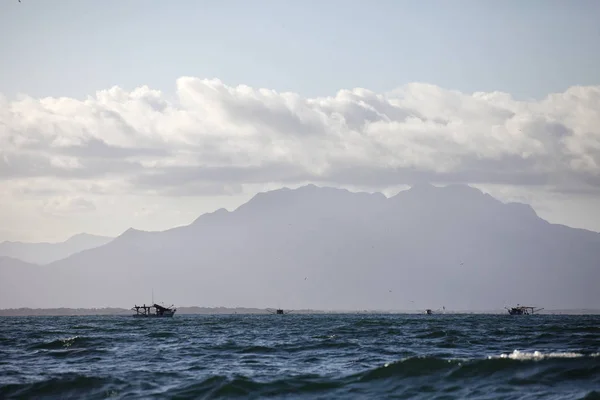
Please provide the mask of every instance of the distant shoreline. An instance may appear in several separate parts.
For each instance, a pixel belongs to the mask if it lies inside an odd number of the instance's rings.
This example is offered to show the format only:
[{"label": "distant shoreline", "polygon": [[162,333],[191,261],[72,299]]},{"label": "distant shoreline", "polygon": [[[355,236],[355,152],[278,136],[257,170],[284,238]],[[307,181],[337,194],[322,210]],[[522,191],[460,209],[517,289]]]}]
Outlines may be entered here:
[{"label": "distant shoreline", "polygon": [[[0,317],[13,316],[104,316],[132,315],[132,310],[121,308],[13,308],[11,309],[0,309]],[[237,314],[244,315],[269,314],[268,309],[252,308],[202,307],[177,307],[177,315],[226,315]],[[305,309],[301,310],[289,310],[294,314],[422,314],[425,310],[316,310]],[[596,309],[580,309],[576,310],[544,310],[539,314],[554,315],[596,315],[600,314],[600,310]],[[436,314],[505,314],[506,310],[475,310],[471,311],[457,310],[459,311],[446,310],[446,312]]]}]

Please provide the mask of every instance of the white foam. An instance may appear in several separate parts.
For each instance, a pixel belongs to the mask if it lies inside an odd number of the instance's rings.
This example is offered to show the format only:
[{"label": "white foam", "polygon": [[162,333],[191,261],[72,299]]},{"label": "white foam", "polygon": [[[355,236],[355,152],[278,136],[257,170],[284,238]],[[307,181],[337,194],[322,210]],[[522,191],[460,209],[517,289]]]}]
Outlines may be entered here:
[{"label": "white foam", "polygon": [[[523,352],[515,349],[512,353],[504,354],[499,355],[501,356],[489,356],[488,359],[497,358],[504,358],[516,360],[538,360],[550,358],[575,358],[584,357],[584,355],[580,353],[572,352],[557,352],[543,353],[539,351],[529,352]],[[597,355],[591,354],[592,357]]]},{"label": "white foam", "polygon": [[80,337],[78,336],[75,336],[71,337],[63,339],[59,339],[63,344],[63,346],[68,348],[69,347]]}]

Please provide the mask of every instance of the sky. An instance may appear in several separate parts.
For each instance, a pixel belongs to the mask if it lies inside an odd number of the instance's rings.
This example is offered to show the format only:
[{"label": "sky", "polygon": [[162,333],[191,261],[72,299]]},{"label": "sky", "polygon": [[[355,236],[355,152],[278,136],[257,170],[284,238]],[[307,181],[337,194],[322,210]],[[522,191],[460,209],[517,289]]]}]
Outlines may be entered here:
[{"label": "sky", "polygon": [[80,232],[117,236],[128,228],[159,230],[189,223],[199,215],[220,208],[234,209],[260,191],[309,183],[393,194],[417,182],[472,184],[504,201],[521,201],[531,204],[543,219],[600,232],[600,24],[599,1],[453,1],[252,1],[177,1],[5,0],[0,7],[0,240],[59,241]]}]

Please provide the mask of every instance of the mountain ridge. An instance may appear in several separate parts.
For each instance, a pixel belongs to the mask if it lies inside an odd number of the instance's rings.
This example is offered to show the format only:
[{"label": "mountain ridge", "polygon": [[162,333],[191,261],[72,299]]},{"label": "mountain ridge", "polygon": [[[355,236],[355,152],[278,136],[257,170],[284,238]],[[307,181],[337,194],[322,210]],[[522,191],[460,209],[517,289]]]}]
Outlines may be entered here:
[{"label": "mountain ridge", "polygon": [[381,194],[357,193],[331,188],[312,186],[258,194],[232,212],[222,209],[200,216],[190,224],[159,232],[127,231],[107,244],[72,255],[47,266],[53,273],[43,277],[50,291],[45,297],[27,289],[14,300],[3,296],[0,283],[0,307],[42,304],[55,306],[98,307],[134,303],[147,295],[148,288],[158,288],[169,303],[233,306],[237,304],[252,304],[259,308],[267,308],[279,303],[293,309],[388,309],[438,308],[442,305],[456,310],[501,308],[512,303],[531,303],[550,308],[598,308],[600,300],[591,283],[600,279],[597,264],[600,259],[600,234],[551,224],[538,216],[530,206],[519,203],[504,203],[472,187],[423,187],[402,192],[389,198]]},{"label": "mountain ridge", "polygon": [[49,241],[39,242],[17,241],[13,241],[7,240],[0,243],[0,244],[11,244],[38,245],[49,245],[69,243],[78,240],[82,238],[94,238],[99,239],[110,240],[114,238],[112,237],[101,235],[90,234],[85,232],[81,232],[73,235],[66,239],[67,240],[53,242]]},{"label": "mountain ridge", "polygon": [[0,244],[0,256],[7,256],[31,263],[43,265],[65,258],[75,253],[91,248],[100,246],[110,242],[114,238],[106,236],[94,235],[86,233],[80,233],[72,236],[66,240],[61,242],[33,242],[5,241]]}]

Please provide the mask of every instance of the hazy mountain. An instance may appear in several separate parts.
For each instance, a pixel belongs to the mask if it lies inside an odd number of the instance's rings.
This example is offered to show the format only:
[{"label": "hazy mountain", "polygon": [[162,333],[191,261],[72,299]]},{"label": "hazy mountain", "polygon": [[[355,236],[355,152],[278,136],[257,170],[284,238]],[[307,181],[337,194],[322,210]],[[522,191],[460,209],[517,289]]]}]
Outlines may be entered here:
[{"label": "hazy mountain", "polygon": [[5,256],[36,264],[47,264],[67,257],[81,251],[101,246],[109,242],[114,238],[109,237],[93,235],[82,233],[73,236],[64,242],[54,243],[34,243],[12,242],[7,241],[0,243],[0,256]]},{"label": "hazy mountain", "polygon": [[36,265],[14,258],[13,258],[6,256],[0,256],[0,271],[4,271],[6,267],[7,268],[32,268],[36,267]]},{"label": "hazy mountain", "polygon": [[[152,288],[156,300],[179,305],[332,309],[421,309],[445,306],[449,309],[497,309],[512,303],[531,304],[555,309],[600,308],[600,291],[596,290],[600,277],[600,234],[551,224],[539,218],[530,206],[522,204],[505,204],[471,187],[459,185],[440,188],[421,184],[390,198],[377,194],[356,193],[310,185],[295,190],[283,189],[259,194],[233,212],[222,210],[203,215],[190,225],[161,232],[144,232],[131,229],[104,246],[84,251],[44,267],[20,268],[0,267],[0,307],[129,307],[135,303],[150,302]],[[19,288],[7,295],[6,287]]]}]

